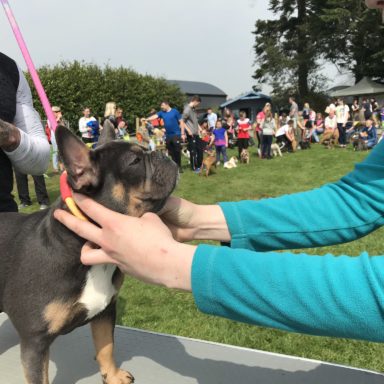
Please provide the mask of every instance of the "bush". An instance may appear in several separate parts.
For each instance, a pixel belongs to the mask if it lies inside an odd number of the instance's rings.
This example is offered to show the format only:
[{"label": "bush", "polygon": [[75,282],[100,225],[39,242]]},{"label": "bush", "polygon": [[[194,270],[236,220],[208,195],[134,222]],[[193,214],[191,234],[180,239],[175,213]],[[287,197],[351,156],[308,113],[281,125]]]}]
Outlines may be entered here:
[{"label": "bush", "polygon": [[[65,62],[52,66],[44,66],[38,69],[39,76],[52,106],[56,105],[61,107],[65,119],[69,121],[71,128],[76,132],[78,128],[78,120],[82,115],[82,109],[86,106],[90,107],[94,116],[103,117],[106,102],[113,101],[124,110],[124,116],[128,121],[129,126],[133,128],[136,117],[147,116],[151,108],[158,109],[161,101],[166,98],[174,107],[181,108],[186,100],[184,95],[177,86],[169,84],[165,79],[146,75],[142,75],[131,69],[122,67],[114,68],[109,66],[101,67],[93,64],[75,61],[73,62]],[[45,114],[29,74],[26,75],[31,87],[35,107],[44,119]]]}]

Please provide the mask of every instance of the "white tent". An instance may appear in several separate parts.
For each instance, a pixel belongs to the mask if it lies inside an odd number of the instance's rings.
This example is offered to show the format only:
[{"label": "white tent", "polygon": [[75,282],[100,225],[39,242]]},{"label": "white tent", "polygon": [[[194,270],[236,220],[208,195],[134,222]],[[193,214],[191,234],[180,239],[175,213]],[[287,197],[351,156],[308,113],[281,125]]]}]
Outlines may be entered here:
[{"label": "white tent", "polygon": [[335,91],[330,95],[333,97],[360,96],[367,95],[380,95],[384,94],[384,85],[379,84],[366,77],[365,76],[362,80],[353,86],[343,89]]}]

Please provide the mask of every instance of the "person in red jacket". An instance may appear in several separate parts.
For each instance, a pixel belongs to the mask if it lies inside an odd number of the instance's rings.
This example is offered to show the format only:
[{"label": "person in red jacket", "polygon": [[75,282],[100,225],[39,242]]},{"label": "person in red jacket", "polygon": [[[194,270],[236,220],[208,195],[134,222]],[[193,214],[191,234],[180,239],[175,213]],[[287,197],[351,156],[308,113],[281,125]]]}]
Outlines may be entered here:
[{"label": "person in red jacket", "polygon": [[248,149],[249,145],[249,140],[250,136],[249,132],[252,128],[252,126],[249,119],[246,117],[246,113],[242,110],[239,115],[240,118],[237,121],[237,129],[236,127],[237,135],[237,141],[239,158],[243,149]]}]

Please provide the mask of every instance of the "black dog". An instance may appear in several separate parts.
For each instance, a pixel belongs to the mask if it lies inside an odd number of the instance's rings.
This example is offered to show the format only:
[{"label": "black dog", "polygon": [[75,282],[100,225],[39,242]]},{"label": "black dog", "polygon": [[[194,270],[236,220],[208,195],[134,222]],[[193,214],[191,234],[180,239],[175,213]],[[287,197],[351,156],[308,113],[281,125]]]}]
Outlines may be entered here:
[{"label": "black dog", "polygon": [[[57,336],[68,333],[77,327],[90,322],[96,350],[96,357],[105,384],[128,384],[134,382],[131,374],[116,368],[113,357],[113,337],[116,308],[116,297],[124,276],[115,266],[107,265],[88,267],[80,263],[80,251],[85,241],[67,229],[52,217],[55,208],[68,208],[59,200],[51,209],[29,215],[6,213],[0,215],[0,310],[8,314],[20,337],[21,347],[21,356],[27,383],[32,384],[48,384],[49,347]],[[149,153],[139,146],[123,142],[110,141],[115,132],[105,128],[100,138],[101,146],[91,151],[65,127],[59,126],[56,131],[56,140],[68,174],[68,183],[72,189],[87,195],[114,211],[139,217],[147,211],[156,212],[161,209],[177,183],[177,165],[159,153]]]}]

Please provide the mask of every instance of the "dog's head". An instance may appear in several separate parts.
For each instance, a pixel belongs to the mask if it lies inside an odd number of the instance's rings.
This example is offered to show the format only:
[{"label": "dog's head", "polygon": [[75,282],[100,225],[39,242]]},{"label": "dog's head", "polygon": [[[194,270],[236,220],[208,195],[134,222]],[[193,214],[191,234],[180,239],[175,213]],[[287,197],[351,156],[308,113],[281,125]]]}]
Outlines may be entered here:
[{"label": "dog's head", "polygon": [[115,135],[113,127],[105,126],[101,134],[98,147],[94,150],[90,150],[85,144],[66,127],[58,126],[55,134],[59,152],[68,174],[68,183],[74,191],[79,192],[91,197],[101,204],[117,212],[134,216],[140,216],[146,212],[156,212],[160,210],[176,185],[178,176],[178,169],[176,164],[165,156],[157,152],[149,152],[141,146],[122,141],[114,141]]}]

